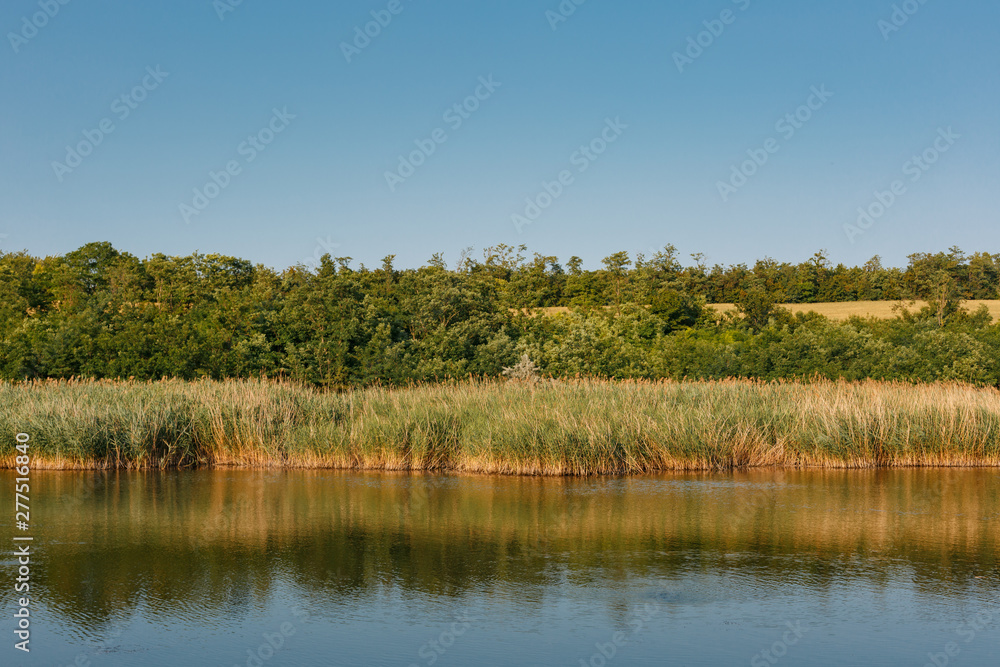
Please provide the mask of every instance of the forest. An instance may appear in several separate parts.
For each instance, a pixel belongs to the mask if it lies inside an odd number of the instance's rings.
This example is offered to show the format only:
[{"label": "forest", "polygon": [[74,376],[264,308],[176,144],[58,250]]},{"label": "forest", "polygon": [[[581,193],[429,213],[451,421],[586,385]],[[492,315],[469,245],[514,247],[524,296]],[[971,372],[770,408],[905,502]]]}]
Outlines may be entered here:
[{"label": "forest", "polygon": [[[50,378],[120,379],[124,380],[280,378],[329,389],[497,377],[527,354],[542,376],[632,379],[874,379],[912,382],[959,381],[984,386],[1000,386],[1000,331],[985,308],[969,312],[963,301],[1000,299],[1000,254],[966,254],[959,249],[910,255],[906,268],[885,267],[877,256],[858,268],[832,264],[824,251],[796,264],[765,258],[752,265],[707,266],[701,254],[683,263],[672,245],[650,256],[614,252],[596,269],[585,269],[579,257],[562,260],[506,245],[465,252],[450,267],[438,253],[420,268],[397,268],[391,254],[374,268],[354,264],[353,258],[324,256],[315,266],[300,265],[279,270],[217,253],[139,258],[98,241],[61,256],[36,257],[26,252],[0,253],[0,379],[12,382]],[[925,301],[921,309],[901,310],[894,319],[854,318],[837,322],[813,313],[793,315],[779,304],[866,301]],[[717,303],[735,303],[735,310],[723,313],[705,306]]]}]

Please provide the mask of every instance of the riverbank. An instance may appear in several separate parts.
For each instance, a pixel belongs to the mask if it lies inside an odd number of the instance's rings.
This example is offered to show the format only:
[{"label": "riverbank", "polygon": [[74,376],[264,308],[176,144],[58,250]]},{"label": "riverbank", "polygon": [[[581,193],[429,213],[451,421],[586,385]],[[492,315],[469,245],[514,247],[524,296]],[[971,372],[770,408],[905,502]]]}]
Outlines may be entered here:
[{"label": "riverbank", "polygon": [[0,385],[0,468],[15,467],[14,435],[22,431],[31,437],[32,466],[37,469],[138,468],[222,466],[444,471],[544,475],[635,474],[665,470],[721,470],[760,467],[863,468],[917,466],[1000,466],[1000,391],[962,385],[867,382],[762,383],[749,381],[683,382],[546,381],[530,384],[479,381],[392,389],[376,387],[336,395],[289,383],[246,381],[167,382],[48,381]]}]

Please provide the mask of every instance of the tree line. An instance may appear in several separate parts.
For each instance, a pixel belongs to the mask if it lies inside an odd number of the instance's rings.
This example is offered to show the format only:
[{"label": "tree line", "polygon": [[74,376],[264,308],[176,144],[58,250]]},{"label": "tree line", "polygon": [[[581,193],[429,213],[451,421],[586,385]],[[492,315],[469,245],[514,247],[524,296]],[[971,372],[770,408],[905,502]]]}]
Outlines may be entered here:
[{"label": "tree line", "polygon": [[[12,381],[36,378],[286,377],[332,389],[380,382],[393,384],[499,374],[526,353],[545,375],[664,378],[791,377],[874,378],[920,381],[955,380],[994,385],[1000,383],[1000,339],[987,311],[971,313],[961,307],[963,299],[1000,299],[1000,254],[964,254],[960,249],[910,255],[907,268],[885,267],[877,256],[860,267],[833,266],[823,251],[798,264],[762,259],[753,265],[707,266],[700,254],[684,265],[672,245],[650,256],[613,252],[598,269],[586,269],[578,256],[565,261],[504,244],[488,248],[478,257],[466,251],[450,269],[439,253],[420,268],[397,268],[390,254],[376,268],[354,267],[352,258],[324,256],[316,266],[296,266],[279,271],[238,258],[214,254],[173,257],[157,253],[142,260],[101,241],[60,256],[37,258],[26,252],[0,254],[0,378]],[[911,299],[929,302],[918,314],[903,313],[891,320],[853,319],[836,323],[814,314],[792,315],[777,304]],[[738,316],[705,307],[711,303],[735,303]],[[540,316],[536,308],[568,308],[561,314]]]}]

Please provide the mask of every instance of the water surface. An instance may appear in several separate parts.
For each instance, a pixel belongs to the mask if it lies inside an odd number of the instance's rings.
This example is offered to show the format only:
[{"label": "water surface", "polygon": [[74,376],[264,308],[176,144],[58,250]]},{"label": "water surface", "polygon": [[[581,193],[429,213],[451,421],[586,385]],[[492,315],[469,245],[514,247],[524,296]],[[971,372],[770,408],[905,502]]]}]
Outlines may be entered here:
[{"label": "water surface", "polygon": [[[646,665],[926,665],[933,659],[967,667],[1000,664],[1000,476],[988,470],[893,470],[695,474],[619,479],[553,479],[293,471],[182,471],[135,473],[32,473],[34,617],[30,657],[14,649],[11,631],[0,653],[3,665],[105,665],[304,665]],[[7,546],[0,573],[8,629],[13,627],[15,560]],[[3,473],[0,483],[12,490],[15,475]]]}]

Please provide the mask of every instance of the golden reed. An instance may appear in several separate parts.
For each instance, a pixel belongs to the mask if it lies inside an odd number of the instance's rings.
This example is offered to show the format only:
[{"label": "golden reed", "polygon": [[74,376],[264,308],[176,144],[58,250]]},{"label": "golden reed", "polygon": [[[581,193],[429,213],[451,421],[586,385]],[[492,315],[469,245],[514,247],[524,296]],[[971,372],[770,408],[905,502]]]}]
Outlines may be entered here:
[{"label": "golden reed", "polygon": [[667,470],[719,470],[764,467],[864,468],[934,466],[997,466],[1000,462],[1000,391],[957,384],[913,384],[880,382],[638,381],[567,380],[526,383],[480,380],[396,388],[374,387],[332,394],[292,383],[263,380],[125,382],[73,380],[0,384],[0,467],[14,467],[14,434],[26,431],[32,438],[33,467],[57,469],[220,466],[445,471],[542,475],[636,474]]}]

